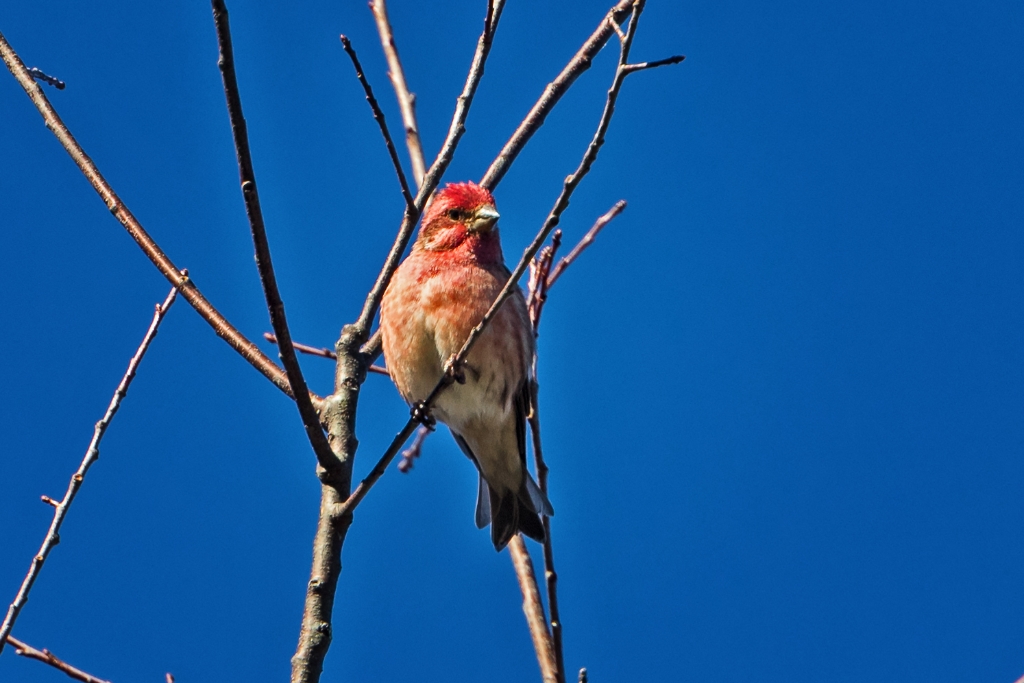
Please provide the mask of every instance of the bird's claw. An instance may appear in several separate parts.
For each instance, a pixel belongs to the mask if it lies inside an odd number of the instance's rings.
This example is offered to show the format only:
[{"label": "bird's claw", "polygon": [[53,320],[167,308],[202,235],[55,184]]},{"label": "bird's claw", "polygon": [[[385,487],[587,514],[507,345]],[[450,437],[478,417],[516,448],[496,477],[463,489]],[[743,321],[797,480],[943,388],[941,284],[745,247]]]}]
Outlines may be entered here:
[{"label": "bird's claw", "polygon": [[429,409],[424,402],[416,402],[411,409],[411,415],[412,419],[421,424],[429,430],[434,431],[436,426],[436,419],[430,413]]},{"label": "bird's claw", "polygon": [[446,364],[445,373],[451,380],[460,384],[465,384],[466,380],[465,374],[461,362],[457,362],[457,356],[453,355]]}]

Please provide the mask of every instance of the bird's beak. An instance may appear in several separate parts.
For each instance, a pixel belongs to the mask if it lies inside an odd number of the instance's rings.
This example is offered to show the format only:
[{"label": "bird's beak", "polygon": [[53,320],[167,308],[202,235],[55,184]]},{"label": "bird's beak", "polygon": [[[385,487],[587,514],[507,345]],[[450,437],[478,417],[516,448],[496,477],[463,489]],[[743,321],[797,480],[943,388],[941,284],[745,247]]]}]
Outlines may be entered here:
[{"label": "bird's beak", "polygon": [[500,216],[493,205],[485,205],[477,210],[474,214],[468,226],[469,230],[473,232],[488,232],[495,224]]}]

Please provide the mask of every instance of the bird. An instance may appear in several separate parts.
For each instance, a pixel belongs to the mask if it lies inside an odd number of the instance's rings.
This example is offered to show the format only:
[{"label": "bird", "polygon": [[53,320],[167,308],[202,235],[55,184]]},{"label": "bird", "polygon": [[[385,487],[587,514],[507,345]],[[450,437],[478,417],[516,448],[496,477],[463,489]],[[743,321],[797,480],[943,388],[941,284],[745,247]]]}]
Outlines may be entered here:
[{"label": "bird", "polygon": [[[392,278],[381,301],[380,326],[385,363],[402,398],[413,407],[413,415],[444,375],[447,363],[456,355],[511,276],[503,257],[497,223],[499,216],[491,192],[472,182],[450,183],[436,193],[425,213],[413,247]],[[457,380],[439,394],[433,407],[433,417],[448,426],[455,441],[479,472],[475,522],[479,529],[491,525],[491,541],[498,552],[519,532],[542,543],[546,535],[540,515],[553,516],[552,506],[531,476],[526,467],[526,420],[530,405],[530,388],[535,339],[522,291],[516,286],[483,332],[458,371]]]}]

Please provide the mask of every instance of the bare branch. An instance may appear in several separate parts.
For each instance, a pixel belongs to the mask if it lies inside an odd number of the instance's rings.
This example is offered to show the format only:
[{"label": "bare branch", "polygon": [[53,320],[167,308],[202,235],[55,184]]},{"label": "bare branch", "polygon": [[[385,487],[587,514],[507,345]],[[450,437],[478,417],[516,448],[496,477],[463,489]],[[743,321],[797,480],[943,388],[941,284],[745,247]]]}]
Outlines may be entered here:
[{"label": "bare branch", "polygon": [[476,91],[483,74],[486,61],[501,14],[505,0],[489,0],[482,34],[479,39],[463,90],[458,98],[449,131],[438,155],[423,179],[415,200],[415,212],[406,211],[399,232],[383,267],[367,298],[356,326],[364,335],[368,335],[372,321],[376,314],[382,297],[392,276],[397,268],[427,199],[431,196],[451,161],[459,141],[465,130],[465,122]]},{"label": "bare branch", "polygon": [[27,573],[14,600],[9,607],[0,628],[0,648],[1,652],[21,610],[27,602],[32,587],[50,552],[60,541],[59,531],[75,497],[79,490],[90,467],[99,457],[99,447],[106,430],[121,404],[135,375],[140,362],[157,333],[159,325],[177,296],[178,290],[173,287],[163,303],[157,305],[152,321],[139,346],[130,361],[126,371],[118,385],[103,417],[96,423],[90,444],[61,501],[54,508],[53,518],[41,546],[33,558]]},{"label": "bare branch", "polygon": [[[6,641],[14,647],[16,654],[45,663],[63,672],[73,679],[87,683],[109,683],[109,682],[87,673],[65,662],[57,657],[47,649],[39,650],[8,634]],[[4,643],[0,639],[0,644]]]},{"label": "bare branch", "polygon": [[548,84],[540,97],[517,128],[490,166],[480,182],[482,186],[492,190],[498,185],[520,152],[535,132],[542,126],[547,115],[580,75],[590,67],[594,58],[628,15],[633,4],[633,0],[620,0],[609,11],[592,34],[553,81]]},{"label": "bare branch", "polygon": [[[364,89],[366,99],[371,108],[374,118],[377,122],[385,141],[386,146],[399,180],[402,193],[408,207],[413,207],[414,199],[411,193],[394,144],[386,123],[385,116],[373,94],[372,89],[365,76],[361,65],[349,39],[342,34],[340,38],[343,48],[350,58],[355,69],[357,78]],[[422,174],[417,178],[417,182],[421,180]],[[419,161],[422,168],[422,155]]]},{"label": "bare branch", "polygon": [[416,435],[410,447],[402,452],[402,458],[398,465],[398,469],[404,473],[408,473],[413,467],[415,459],[420,457],[423,443],[431,430],[426,427],[421,425],[417,431]]},{"label": "bare branch", "polygon": [[425,173],[425,162],[419,135],[415,112],[415,96],[409,92],[386,9],[385,0],[373,0],[368,4],[374,16],[389,69],[389,76],[393,85],[406,132],[406,142],[413,170],[413,177],[418,187],[422,184]]},{"label": "bare branch", "polygon": [[241,187],[254,245],[256,263],[265,297],[272,326],[279,341],[278,346],[289,384],[309,441],[321,466],[328,470],[338,469],[338,463],[331,450],[310,397],[291,339],[282,298],[276,281],[253,168],[247,133],[234,66],[228,13],[223,0],[211,0],[219,50],[218,66],[221,72],[239,169]]},{"label": "bare branch", "polygon": [[521,536],[518,534],[513,537],[508,546],[512,560],[523,596],[523,609],[530,631],[544,683],[559,683],[560,678],[549,632],[535,577],[532,561]]},{"label": "bare branch", "polygon": [[291,395],[291,388],[285,372],[261,352],[259,348],[238,331],[200,292],[192,280],[182,271],[178,269],[123,203],[64,124],[40,88],[6,39],[0,33],[0,54],[8,68],[26,92],[50,129],[111,212],[125,228],[146,255],[168,281],[178,289],[183,297],[213,329],[217,335],[223,339],[248,362],[285,393]]},{"label": "bare branch", "polygon": [[550,289],[568,266],[572,264],[581,253],[593,243],[596,237],[603,228],[616,217],[625,210],[627,204],[624,200],[620,200],[607,212],[599,218],[576,246],[571,251],[567,256],[562,258],[546,279],[545,290]]},{"label": "bare branch", "polygon": [[[327,348],[322,347],[318,348],[293,341],[293,346],[296,351],[310,355],[321,357],[333,360],[337,360],[337,354],[333,351]],[[389,372],[386,368],[376,365],[369,365],[366,369],[370,372],[387,376],[391,376]],[[264,333],[264,337],[269,343],[277,344],[277,339],[275,335],[271,333]]]}]

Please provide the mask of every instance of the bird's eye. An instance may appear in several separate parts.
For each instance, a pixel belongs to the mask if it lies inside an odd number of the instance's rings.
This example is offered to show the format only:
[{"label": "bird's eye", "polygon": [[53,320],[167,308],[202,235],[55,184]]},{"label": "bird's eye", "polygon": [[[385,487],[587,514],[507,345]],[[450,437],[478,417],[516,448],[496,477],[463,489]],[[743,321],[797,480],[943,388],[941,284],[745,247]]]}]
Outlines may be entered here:
[{"label": "bird's eye", "polygon": [[465,217],[465,213],[459,209],[450,209],[447,213],[449,218],[456,221],[461,220]]}]

